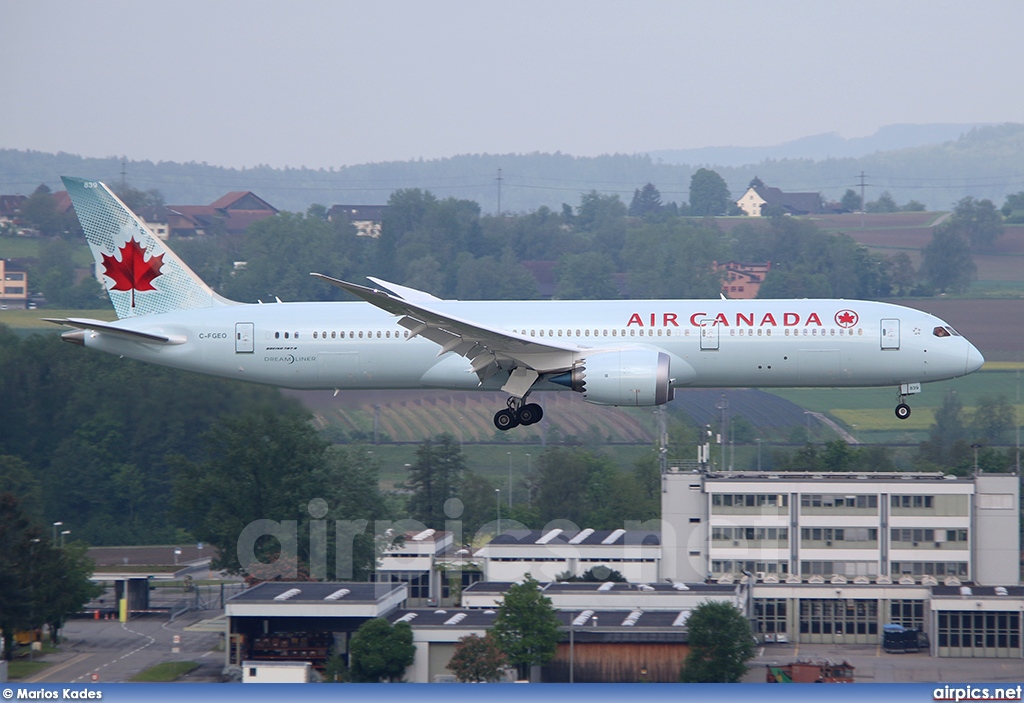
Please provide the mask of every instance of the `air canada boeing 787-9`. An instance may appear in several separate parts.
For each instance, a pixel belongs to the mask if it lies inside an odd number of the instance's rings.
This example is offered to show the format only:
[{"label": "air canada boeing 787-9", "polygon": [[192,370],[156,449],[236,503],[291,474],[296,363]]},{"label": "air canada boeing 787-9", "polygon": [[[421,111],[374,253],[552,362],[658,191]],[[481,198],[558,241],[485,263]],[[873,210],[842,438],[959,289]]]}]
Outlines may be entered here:
[{"label": "air canada boeing 787-9", "polygon": [[119,319],[113,323],[75,317],[51,321],[76,329],[63,334],[67,341],[137,360],[211,375],[297,389],[454,389],[504,391],[510,398],[494,416],[494,424],[502,430],[538,422],[544,411],[528,398],[533,391],[575,391],[595,405],[656,406],[672,400],[675,389],[689,387],[896,387],[900,399],[895,414],[903,420],[911,413],[905,397],[920,391],[920,383],[961,377],[982,367],[981,353],[947,323],[925,312],[887,303],[831,299],[724,300],[484,301],[443,300],[417,290],[375,279],[371,288],[312,273],[361,301],[243,304],[224,299],[205,284],[101,182],[68,177],[63,178]]}]

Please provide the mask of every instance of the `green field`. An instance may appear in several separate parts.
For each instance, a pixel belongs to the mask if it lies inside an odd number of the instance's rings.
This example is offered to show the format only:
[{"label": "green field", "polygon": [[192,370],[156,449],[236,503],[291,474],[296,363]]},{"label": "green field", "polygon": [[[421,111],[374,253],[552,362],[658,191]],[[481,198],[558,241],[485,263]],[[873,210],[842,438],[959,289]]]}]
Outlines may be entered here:
[{"label": "green field", "polygon": [[99,308],[101,309],[87,310],[43,309],[35,310],[0,310],[0,323],[7,326],[15,331],[27,332],[44,331],[58,332],[67,329],[53,323],[47,322],[42,318],[55,318],[74,317],[94,319],[104,321],[112,321],[117,319],[113,308]]},{"label": "green field", "polygon": [[165,662],[158,664],[143,671],[130,678],[130,682],[167,683],[172,682],[184,675],[197,668],[199,664],[195,662],[187,661],[180,661],[176,662]]},{"label": "green field", "polygon": [[823,412],[838,421],[860,441],[865,443],[916,442],[923,440],[934,420],[934,412],[942,403],[948,389],[956,392],[966,414],[972,413],[980,398],[1004,396],[1012,404],[1016,404],[1018,418],[1023,417],[1020,391],[1019,364],[1007,363],[986,364],[983,370],[964,378],[922,385],[922,393],[911,396],[907,399],[913,411],[909,419],[901,421],[895,418],[893,410],[897,402],[895,389],[878,388],[866,389],[772,389],[770,392],[814,412]]},{"label": "green field", "polygon": [[[0,238],[0,258],[13,259],[38,258],[41,246],[46,240],[26,237],[13,237],[5,236]],[[73,249],[72,258],[77,266],[90,266],[93,262],[92,254],[84,241],[71,242]]]}]

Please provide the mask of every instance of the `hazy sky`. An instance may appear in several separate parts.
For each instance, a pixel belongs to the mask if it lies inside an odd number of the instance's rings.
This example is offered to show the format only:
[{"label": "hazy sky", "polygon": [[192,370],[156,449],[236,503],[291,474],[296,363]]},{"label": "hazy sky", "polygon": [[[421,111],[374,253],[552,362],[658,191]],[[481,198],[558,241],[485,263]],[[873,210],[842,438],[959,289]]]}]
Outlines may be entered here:
[{"label": "hazy sky", "polygon": [[261,164],[318,167],[474,153],[562,152],[580,156],[721,145],[768,145],[826,131],[856,138],[892,123],[1024,122],[1024,40],[1024,1],[988,0],[982,3],[892,0],[643,2],[497,1],[450,2],[194,0],[53,2],[49,0],[0,1],[0,70],[4,98],[0,118],[0,147],[236,166]]}]

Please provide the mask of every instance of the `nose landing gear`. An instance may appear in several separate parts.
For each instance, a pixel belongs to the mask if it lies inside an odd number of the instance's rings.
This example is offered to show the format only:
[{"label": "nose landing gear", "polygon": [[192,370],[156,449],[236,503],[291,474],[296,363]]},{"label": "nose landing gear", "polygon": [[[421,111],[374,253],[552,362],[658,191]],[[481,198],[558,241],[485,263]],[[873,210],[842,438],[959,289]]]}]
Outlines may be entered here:
[{"label": "nose landing gear", "polygon": [[900,385],[898,397],[898,404],[895,409],[895,414],[898,419],[903,420],[907,419],[911,414],[911,408],[905,401],[907,396],[921,392],[921,383],[905,383]]}]

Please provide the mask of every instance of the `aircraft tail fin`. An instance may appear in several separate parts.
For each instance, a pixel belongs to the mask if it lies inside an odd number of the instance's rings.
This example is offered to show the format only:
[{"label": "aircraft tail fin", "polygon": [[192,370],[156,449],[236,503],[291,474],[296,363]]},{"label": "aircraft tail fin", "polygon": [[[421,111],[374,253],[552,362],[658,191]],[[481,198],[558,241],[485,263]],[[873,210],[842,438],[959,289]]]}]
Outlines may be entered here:
[{"label": "aircraft tail fin", "polygon": [[214,292],[160,240],[152,234],[142,221],[104,184],[98,181],[62,176],[94,258],[96,266],[119,318],[124,318],[187,309],[197,309],[232,303]]}]

